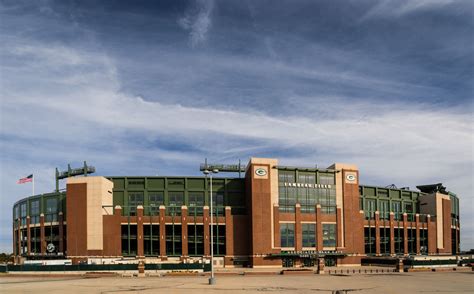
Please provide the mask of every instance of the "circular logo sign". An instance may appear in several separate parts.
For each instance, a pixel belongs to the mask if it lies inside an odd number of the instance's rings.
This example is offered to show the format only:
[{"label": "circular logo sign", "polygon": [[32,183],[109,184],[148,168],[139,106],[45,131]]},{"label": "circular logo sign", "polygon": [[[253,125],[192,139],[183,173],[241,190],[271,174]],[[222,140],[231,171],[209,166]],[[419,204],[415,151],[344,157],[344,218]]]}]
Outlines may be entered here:
[{"label": "circular logo sign", "polygon": [[255,170],[255,174],[259,176],[265,176],[267,173],[268,172],[264,169],[262,168],[258,168]]},{"label": "circular logo sign", "polygon": [[356,176],[352,174],[348,174],[347,176],[346,174],[346,179],[349,181],[355,181],[356,180]]},{"label": "circular logo sign", "polygon": [[49,243],[47,246],[47,251],[51,253],[54,252],[55,248],[54,244],[53,243]]}]

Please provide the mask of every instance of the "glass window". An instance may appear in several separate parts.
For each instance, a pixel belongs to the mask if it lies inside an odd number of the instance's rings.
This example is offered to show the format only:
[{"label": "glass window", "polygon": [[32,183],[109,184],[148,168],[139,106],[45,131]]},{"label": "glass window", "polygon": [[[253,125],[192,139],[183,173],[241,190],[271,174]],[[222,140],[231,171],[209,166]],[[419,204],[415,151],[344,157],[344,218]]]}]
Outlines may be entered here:
[{"label": "glass window", "polygon": [[177,225],[173,224],[171,225],[167,225],[165,226],[166,238],[166,254],[169,256],[180,256],[182,251],[181,226],[180,224]]},{"label": "glass window", "polygon": [[289,223],[281,223],[280,226],[281,243],[281,247],[294,247],[294,241],[295,233],[294,227],[295,229],[295,224]]},{"label": "glass window", "polygon": [[280,171],[278,172],[279,178],[279,182],[284,183],[282,182],[293,183],[295,182],[295,173],[292,171]]},{"label": "glass window", "polygon": [[319,184],[332,185],[334,185],[335,179],[334,174],[332,173],[320,173],[319,176]]},{"label": "glass window", "polygon": [[203,206],[205,205],[204,194],[203,192],[189,192],[188,199],[189,205],[188,209],[189,215],[193,216],[194,215],[202,215],[203,211]]},{"label": "glass window", "polygon": [[27,205],[26,203],[22,203],[20,206],[21,213],[21,217],[26,217],[27,215],[26,210],[27,212]]},{"label": "glass window", "polygon": [[380,214],[380,218],[383,219],[389,219],[389,212],[390,214],[389,207],[389,201],[387,200],[380,200],[379,202],[380,208],[379,206]]},{"label": "glass window", "polygon": [[316,247],[316,239],[315,235],[316,229],[316,224],[302,224],[302,239],[303,237],[302,243],[303,247]]},{"label": "glass window", "polygon": [[136,210],[137,206],[142,205],[143,205],[144,201],[144,196],[143,192],[129,192],[129,203],[130,215],[136,215]]},{"label": "glass window", "polygon": [[298,181],[299,183],[303,183],[314,184],[315,182],[315,178],[316,178],[314,173],[299,173],[298,176]]},{"label": "glass window", "polygon": [[335,247],[336,245],[336,224],[323,224],[323,247]]},{"label": "glass window", "polygon": [[392,210],[394,213],[394,218],[397,220],[401,219],[401,202],[399,201],[392,201]]},{"label": "glass window", "polygon": [[220,192],[213,192],[213,205],[216,206],[224,206],[224,193]]},{"label": "glass window", "polygon": [[184,193],[182,192],[169,192],[169,206],[182,206],[184,203]]},{"label": "glass window", "polygon": [[40,213],[39,200],[34,200],[36,201],[31,201],[30,204],[30,215],[39,215]]},{"label": "glass window", "polygon": [[204,234],[203,225],[198,225],[194,224],[192,225],[188,225],[188,251],[190,256],[200,256],[204,255]]},{"label": "glass window", "polygon": [[162,192],[148,192],[150,211],[151,215],[159,215],[159,207],[160,205],[164,205],[164,193]]},{"label": "glass window", "polygon": [[45,220],[46,222],[50,222],[57,221],[58,203],[58,199],[56,198],[50,198],[46,199],[46,207]]}]

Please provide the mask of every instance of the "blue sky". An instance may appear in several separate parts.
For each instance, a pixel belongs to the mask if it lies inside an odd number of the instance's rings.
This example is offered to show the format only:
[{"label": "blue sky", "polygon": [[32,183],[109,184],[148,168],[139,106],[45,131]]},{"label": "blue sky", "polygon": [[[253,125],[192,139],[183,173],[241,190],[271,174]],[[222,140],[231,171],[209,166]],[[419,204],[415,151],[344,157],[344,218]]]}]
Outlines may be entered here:
[{"label": "blue sky", "polygon": [[473,185],[474,180],[473,125],[474,22],[472,2],[459,0],[234,1],[0,1],[0,94],[1,100],[0,153],[0,224],[0,251],[11,251],[11,208],[13,203],[31,193],[31,185],[16,185],[17,178],[35,173],[37,193],[54,190],[54,167],[65,168],[68,162],[78,166],[85,160],[96,166],[98,175],[197,175],[199,165],[206,157],[213,162],[235,163],[241,158],[245,163],[250,156],[277,157],[285,165],[328,166],[336,161],[359,165],[362,183],[383,186],[394,184],[400,187],[442,182],[461,198],[462,248],[474,248]]}]

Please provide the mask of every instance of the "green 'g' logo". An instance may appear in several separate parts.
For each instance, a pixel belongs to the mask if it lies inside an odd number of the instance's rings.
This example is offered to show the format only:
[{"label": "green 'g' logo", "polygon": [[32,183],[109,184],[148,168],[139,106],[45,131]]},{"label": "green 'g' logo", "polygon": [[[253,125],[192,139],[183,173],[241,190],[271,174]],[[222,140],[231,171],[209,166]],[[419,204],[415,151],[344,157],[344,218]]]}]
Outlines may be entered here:
[{"label": "green 'g' logo", "polygon": [[255,174],[258,176],[263,176],[267,175],[267,171],[265,169],[261,168],[258,168],[255,170]]}]

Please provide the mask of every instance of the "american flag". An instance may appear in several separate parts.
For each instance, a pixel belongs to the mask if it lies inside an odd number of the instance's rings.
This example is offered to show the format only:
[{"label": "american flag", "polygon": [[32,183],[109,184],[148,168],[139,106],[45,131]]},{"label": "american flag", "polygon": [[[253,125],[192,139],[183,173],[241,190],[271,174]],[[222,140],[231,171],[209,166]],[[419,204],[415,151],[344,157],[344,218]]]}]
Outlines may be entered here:
[{"label": "american flag", "polygon": [[20,179],[17,182],[17,184],[23,184],[28,182],[32,182],[33,178],[33,174],[32,174],[28,176]]}]

